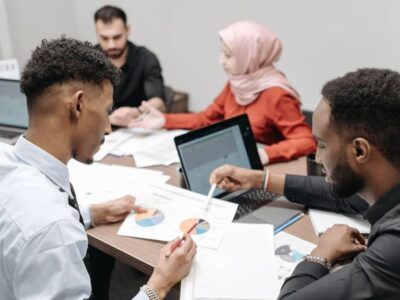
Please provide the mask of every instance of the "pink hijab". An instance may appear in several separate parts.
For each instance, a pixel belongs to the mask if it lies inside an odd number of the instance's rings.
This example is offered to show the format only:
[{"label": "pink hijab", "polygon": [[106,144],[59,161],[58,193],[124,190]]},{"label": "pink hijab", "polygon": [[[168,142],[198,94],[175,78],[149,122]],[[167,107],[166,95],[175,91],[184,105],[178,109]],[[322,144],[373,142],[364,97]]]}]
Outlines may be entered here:
[{"label": "pink hijab", "polygon": [[220,31],[219,35],[221,39],[231,51],[236,61],[236,75],[228,75],[230,86],[238,104],[245,106],[255,101],[259,94],[263,91],[271,87],[277,86],[283,88],[299,100],[298,93],[288,82],[284,74],[275,68],[273,64],[279,60],[282,49],[281,41],[270,31],[265,27],[255,22],[249,21],[241,21],[235,23]]}]

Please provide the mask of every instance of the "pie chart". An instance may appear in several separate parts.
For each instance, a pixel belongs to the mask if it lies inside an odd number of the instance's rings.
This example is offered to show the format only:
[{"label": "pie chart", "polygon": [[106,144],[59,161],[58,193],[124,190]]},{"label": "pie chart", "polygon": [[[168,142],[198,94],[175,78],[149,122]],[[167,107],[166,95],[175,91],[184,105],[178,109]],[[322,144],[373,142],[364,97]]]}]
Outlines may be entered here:
[{"label": "pie chart", "polygon": [[143,213],[137,213],[135,216],[135,220],[138,225],[144,227],[151,227],[159,224],[165,219],[165,215],[160,210],[153,208],[149,209],[147,209],[147,211]]},{"label": "pie chart", "polygon": [[304,256],[305,255],[300,252],[294,249],[289,245],[282,245],[275,250],[275,255],[279,256],[279,257],[288,262],[293,263],[297,262],[303,259]]},{"label": "pie chart", "polygon": [[183,221],[179,226],[181,231],[185,233],[189,231],[195,224],[195,227],[191,230],[190,234],[193,235],[200,235],[205,233],[209,231],[210,227],[211,227],[209,222],[203,219],[195,218],[191,218]]}]

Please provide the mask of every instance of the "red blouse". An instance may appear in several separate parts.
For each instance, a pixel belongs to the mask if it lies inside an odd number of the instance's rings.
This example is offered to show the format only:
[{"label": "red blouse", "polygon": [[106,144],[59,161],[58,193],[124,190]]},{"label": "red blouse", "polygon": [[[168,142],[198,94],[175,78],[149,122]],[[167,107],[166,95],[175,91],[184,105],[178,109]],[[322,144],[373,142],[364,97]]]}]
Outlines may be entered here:
[{"label": "red blouse", "polygon": [[299,101],[285,90],[279,87],[270,88],[262,92],[255,101],[246,106],[242,106],[237,103],[228,83],[212,104],[207,107],[204,111],[197,113],[166,114],[166,121],[165,128],[170,129],[197,129],[247,112],[256,141],[266,145],[265,149],[269,157],[269,163],[289,160],[297,157],[306,155],[315,151],[315,142],[310,129],[305,122],[305,118],[300,109],[300,105]]}]

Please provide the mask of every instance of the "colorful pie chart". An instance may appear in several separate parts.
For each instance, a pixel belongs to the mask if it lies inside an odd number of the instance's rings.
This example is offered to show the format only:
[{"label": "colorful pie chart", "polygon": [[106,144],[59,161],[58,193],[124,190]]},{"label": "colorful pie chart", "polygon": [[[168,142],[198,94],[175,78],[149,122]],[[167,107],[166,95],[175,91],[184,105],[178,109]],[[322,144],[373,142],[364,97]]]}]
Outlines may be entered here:
[{"label": "colorful pie chart", "polygon": [[304,258],[304,254],[294,249],[289,245],[282,245],[275,250],[275,254],[284,260],[291,263],[295,263],[298,262]]},{"label": "colorful pie chart", "polygon": [[195,226],[192,231],[191,229],[190,235],[200,235],[205,233],[209,231],[210,227],[211,227],[209,222],[203,219],[196,218],[192,218],[184,221],[179,225],[181,231],[185,233],[189,231],[193,226]]},{"label": "colorful pie chart", "polygon": [[149,227],[154,226],[160,224],[165,218],[165,216],[160,210],[152,208],[151,209],[147,209],[147,211],[143,213],[137,213],[135,216],[135,220],[138,225],[144,227]]}]

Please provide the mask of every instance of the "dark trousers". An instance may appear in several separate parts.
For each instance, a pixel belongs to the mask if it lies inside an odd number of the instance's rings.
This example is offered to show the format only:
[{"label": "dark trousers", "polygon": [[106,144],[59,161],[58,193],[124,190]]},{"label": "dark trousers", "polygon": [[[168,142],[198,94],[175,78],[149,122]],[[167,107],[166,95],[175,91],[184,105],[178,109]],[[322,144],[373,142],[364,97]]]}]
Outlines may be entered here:
[{"label": "dark trousers", "polygon": [[92,300],[109,300],[109,290],[112,271],[115,263],[115,259],[107,254],[91,246],[90,245],[88,249],[90,260],[90,273],[92,289]]}]

